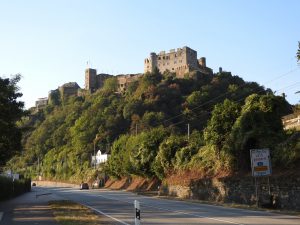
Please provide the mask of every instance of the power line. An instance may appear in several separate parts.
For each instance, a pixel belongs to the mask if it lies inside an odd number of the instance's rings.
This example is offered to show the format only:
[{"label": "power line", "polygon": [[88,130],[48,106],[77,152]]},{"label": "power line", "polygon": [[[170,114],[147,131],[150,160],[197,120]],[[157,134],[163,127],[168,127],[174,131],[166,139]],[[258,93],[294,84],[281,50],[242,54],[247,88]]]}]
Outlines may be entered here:
[{"label": "power line", "polygon": [[[299,85],[300,85],[300,82],[297,82],[293,83],[280,89],[275,90],[275,92],[278,91],[293,87]],[[191,120],[185,119],[181,121],[171,125],[172,126],[174,126],[185,122],[189,122]],[[208,111],[207,112],[203,112],[203,114],[199,116],[196,115],[196,114],[192,116],[195,116],[199,118],[204,116],[205,114],[209,114],[212,112]],[[240,102],[246,98],[244,97],[241,98],[237,100],[231,100],[231,101],[236,103]],[[260,93],[265,91],[266,90],[262,90],[256,93],[256,94]],[[215,107],[213,106],[208,109],[209,110],[211,110]],[[205,121],[201,121],[199,122],[203,122]]]},{"label": "power line", "polygon": [[[205,102],[190,109],[189,110],[194,112],[194,110],[204,106],[208,104],[209,103],[211,103],[216,100],[227,95],[228,94],[230,94],[230,91],[228,91],[224,93],[209,100]],[[296,67],[295,68],[272,79],[264,83],[266,84],[270,83],[281,78],[286,76],[300,69],[300,68]],[[167,122],[171,120],[181,116],[185,114],[186,113],[180,113],[180,114],[173,116],[159,123],[162,125]],[[240,89],[244,87],[249,84],[249,82],[245,82],[243,85],[239,86]],[[253,89],[254,92],[256,90],[262,88],[262,86],[258,86],[257,88]],[[264,91],[266,90],[261,90],[263,91],[257,92],[259,93]],[[245,97],[241,98],[244,99],[244,98]]]}]

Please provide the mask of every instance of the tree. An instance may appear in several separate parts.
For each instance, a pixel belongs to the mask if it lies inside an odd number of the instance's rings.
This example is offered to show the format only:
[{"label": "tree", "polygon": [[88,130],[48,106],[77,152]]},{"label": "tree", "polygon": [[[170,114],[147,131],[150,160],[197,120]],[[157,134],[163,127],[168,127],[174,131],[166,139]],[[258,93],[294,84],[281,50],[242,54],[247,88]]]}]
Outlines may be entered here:
[{"label": "tree", "polygon": [[21,130],[17,127],[16,122],[21,119],[24,114],[24,109],[23,111],[24,103],[16,99],[22,96],[17,85],[21,78],[22,77],[18,74],[11,78],[12,79],[6,78],[4,79],[0,77],[0,166],[4,165],[9,159],[17,153],[21,151]]},{"label": "tree", "polygon": [[230,134],[233,125],[240,113],[239,106],[238,104],[227,99],[224,99],[226,100],[222,103],[215,105],[214,109],[212,113],[212,116],[204,132],[204,137],[207,144],[211,144],[215,146],[218,152],[218,157],[220,156],[220,152],[223,146],[227,140]]},{"label": "tree", "polygon": [[187,142],[184,136],[178,136],[173,135],[163,140],[159,147],[159,150],[155,159],[155,162],[153,168],[157,177],[161,179],[165,176],[168,171],[169,170],[173,167],[172,163],[173,159],[175,156],[176,152],[180,150],[183,147],[187,145]]},{"label": "tree", "polygon": [[234,124],[231,133],[231,149],[236,161],[236,166],[241,169],[247,170],[250,169],[250,157],[249,150],[256,148],[269,148],[274,151],[275,146],[284,139],[282,123],[281,119],[283,115],[291,113],[291,107],[282,96],[252,94],[252,95],[248,96],[243,107],[242,106],[241,114]]},{"label": "tree", "polygon": [[103,90],[109,92],[116,92],[118,88],[118,82],[116,78],[114,76],[113,78],[109,78],[104,81]]},{"label": "tree", "polygon": [[298,63],[300,60],[300,42],[299,40],[298,45],[297,57]]}]

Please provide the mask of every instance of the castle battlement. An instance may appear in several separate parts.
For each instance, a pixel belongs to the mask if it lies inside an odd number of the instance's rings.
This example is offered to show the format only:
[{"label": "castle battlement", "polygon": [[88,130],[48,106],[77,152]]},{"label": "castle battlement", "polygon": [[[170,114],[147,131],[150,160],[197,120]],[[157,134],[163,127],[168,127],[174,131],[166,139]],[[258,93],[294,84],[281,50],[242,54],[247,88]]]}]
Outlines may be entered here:
[{"label": "castle battlement", "polygon": [[197,57],[197,51],[194,50],[186,46],[182,47],[183,48],[172,49],[168,52],[162,51],[157,54],[155,52],[151,52],[149,58],[144,59],[144,72],[153,72],[156,67],[162,73],[166,71],[174,72],[178,78],[184,77],[184,74],[193,71],[200,71],[206,73],[212,73],[212,70],[206,67],[206,59],[203,57],[198,60]]}]

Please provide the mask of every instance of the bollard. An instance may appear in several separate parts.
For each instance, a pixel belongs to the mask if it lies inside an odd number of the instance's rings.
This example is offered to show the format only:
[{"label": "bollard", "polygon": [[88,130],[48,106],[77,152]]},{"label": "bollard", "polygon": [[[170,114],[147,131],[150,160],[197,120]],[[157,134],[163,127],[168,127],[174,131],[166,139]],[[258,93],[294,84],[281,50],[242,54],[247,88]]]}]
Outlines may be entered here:
[{"label": "bollard", "polygon": [[140,221],[141,220],[140,213],[140,205],[139,201],[135,200],[134,202],[135,212],[135,225],[139,225],[141,224]]}]

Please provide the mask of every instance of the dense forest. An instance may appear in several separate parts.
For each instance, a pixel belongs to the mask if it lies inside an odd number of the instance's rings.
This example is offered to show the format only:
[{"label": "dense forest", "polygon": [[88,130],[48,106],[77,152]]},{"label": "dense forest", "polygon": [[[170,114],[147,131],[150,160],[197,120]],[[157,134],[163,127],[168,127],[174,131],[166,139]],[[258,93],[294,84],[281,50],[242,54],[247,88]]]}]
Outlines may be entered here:
[{"label": "dense forest", "polygon": [[118,178],[133,175],[163,179],[180,171],[199,176],[225,176],[237,172],[250,172],[250,160],[249,149],[256,148],[269,148],[271,152],[273,169],[282,168],[294,169],[300,161],[300,137],[298,131],[285,131],[282,126],[281,117],[292,112],[292,106],[285,100],[284,96],[276,96],[272,90],[263,87],[254,82],[247,82],[238,76],[234,76],[229,72],[223,72],[210,75],[193,72],[188,74],[182,79],[176,78],[175,74],[168,72],[161,74],[157,70],[153,73],[146,73],[137,81],[130,84],[124,93],[117,93],[117,80],[113,78],[107,79],[103,87],[93,94],[62,99],[58,96],[44,109],[23,117],[18,126],[23,130],[22,151],[8,162],[8,166],[24,173],[31,175],[42,174],[45,178],[61,180],[77,181],[93,175],[95,171],[91,165],[91,157],[95,149],[112,154],[107,163],[100,169],[110,176]]}]

